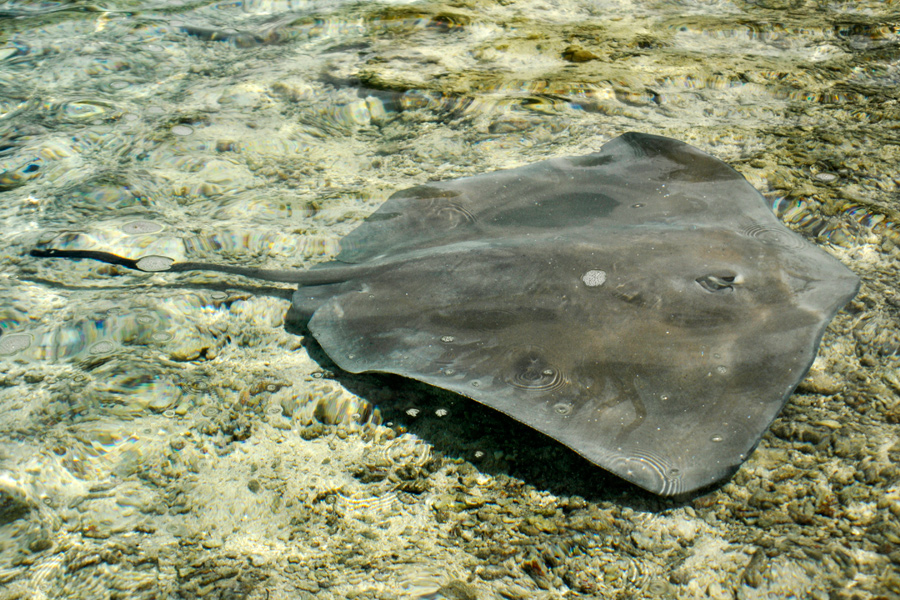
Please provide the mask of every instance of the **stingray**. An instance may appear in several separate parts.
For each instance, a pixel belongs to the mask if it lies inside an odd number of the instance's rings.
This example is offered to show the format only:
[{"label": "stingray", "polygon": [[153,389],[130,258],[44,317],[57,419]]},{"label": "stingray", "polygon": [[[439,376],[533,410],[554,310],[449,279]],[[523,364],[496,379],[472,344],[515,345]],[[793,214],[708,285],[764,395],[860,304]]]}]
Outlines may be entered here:
[{"label": "stingray", "polygon": [[693,492],[731,476],[748,457],[810,367],[828,322],[858,292],[859,278],[829,254],[783,226],[762,196],[733,168],[687,144],[659,136],[627,132],[586,156],[551,159],[514,169],[423,185],[398,192],[342,241],[336,260],[304,271],[278,271],[192,262],[157,256],[130,259],[103,252],[38,248],[32,254],[47,257],[92,258],[147,272],[209,270],[298,284],[288,316],[302,322],[333,361],[344,371],[393,373],[452,391],[500,411],[558,441],[603,468],[657,495]]}]

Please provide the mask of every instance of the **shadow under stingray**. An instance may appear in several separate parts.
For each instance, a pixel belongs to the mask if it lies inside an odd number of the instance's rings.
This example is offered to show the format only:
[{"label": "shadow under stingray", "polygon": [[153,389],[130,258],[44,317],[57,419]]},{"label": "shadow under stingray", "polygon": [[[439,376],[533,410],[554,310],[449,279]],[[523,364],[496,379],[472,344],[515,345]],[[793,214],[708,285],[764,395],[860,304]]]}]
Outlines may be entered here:
[{"label": "shadow under stingray", "polygon": [[461,395],[397,375],[367,372],[356,374],[341,370],[302,324],[292,320],[290,311],[285,321],[285,330],[301,338],[302,345],[312,359],[334,380],[352,393],[369,402],[381,412],[383,423],[415,435],[430,444],[435,452],[446,458],[466,460],[483,473],[493,476],[507,476],[535,488],[560,496],[579,496],[592,502],[611,502],[638,510],[657,512],[677,508],[720,487],[721,483],[691,493],[661,498],[599,467],[562,444],[500,412]]}]

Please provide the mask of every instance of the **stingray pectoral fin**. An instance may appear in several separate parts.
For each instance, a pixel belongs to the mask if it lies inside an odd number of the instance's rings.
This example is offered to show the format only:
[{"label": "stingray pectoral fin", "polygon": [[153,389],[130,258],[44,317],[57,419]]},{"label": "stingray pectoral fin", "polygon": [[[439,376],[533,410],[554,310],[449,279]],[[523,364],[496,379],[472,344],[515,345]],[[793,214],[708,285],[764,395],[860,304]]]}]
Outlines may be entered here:
[{"label": "stingray pectoral fin", "polygon": [[[308,327],[331,358],[344,370],[394,373],[462,394],[541,431],[606,469],[656,494],[673,495],[700,489],[732,474],[748,457],[813,361],[818,343],[831,316],[855,293],[856,277],[821,251],[779,247],[725,230],[685,231],[660,228],[626,233],[613,229],[598,241],[561,244],[559,237],[512,239],[473,249],[465,244],[396,259],[395,268],[381,270],[321,304]],[[806,292],[821,287],[825,292],[801,294],[790,273],[794,268],[785,253],[803,262],[810,276],[801,286]]]},{"label": "stingray pectoral fin", "polygon": [[[673,495],[700,489],[731,475],[749,456],[809,366],[825,322],[819,321],[781,334],[761,312],[708,330],[699,325],[670,326],[671,339],[666,339],[653,310],[619,311],[611,301],[605,310],[598,305],[595,321],[584,321],[582,311],[561,309],[555,316],[521,306],[515,311],[492,310],[477,302],[456,308],[441,304],[429,307],[421,297],[415,306],[401,284],[394,287],[372,285],[371,293],[338,295],[323,304],[310,321],[310,330],[331,358],[344,370],[390,372],[459,393],[497,410],[553,438],[602,467],[656,494]],[[799,312],[796,321],[806,320]]]}]

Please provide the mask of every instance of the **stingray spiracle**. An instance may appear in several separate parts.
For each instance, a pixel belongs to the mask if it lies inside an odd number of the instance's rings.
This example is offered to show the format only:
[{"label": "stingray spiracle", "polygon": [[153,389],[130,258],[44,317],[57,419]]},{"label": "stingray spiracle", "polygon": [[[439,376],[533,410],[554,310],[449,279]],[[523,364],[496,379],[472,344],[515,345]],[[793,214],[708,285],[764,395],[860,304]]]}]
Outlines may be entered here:
[{"label": "stingray spiracle", "polygon": [[526,351],[514,361],[512,373],[507,380],[509,384],[521,389],[527,390],[548,391],[562,387],[566,382],[564,375],[555,367],[545,360],[540,353],[533,351]]}]

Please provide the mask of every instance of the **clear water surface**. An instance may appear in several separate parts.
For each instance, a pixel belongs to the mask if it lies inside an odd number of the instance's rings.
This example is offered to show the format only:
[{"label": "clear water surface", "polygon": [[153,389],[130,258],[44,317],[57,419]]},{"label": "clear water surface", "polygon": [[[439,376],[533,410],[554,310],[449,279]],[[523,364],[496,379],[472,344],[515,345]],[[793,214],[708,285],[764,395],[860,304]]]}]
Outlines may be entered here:
[{"label": "clear water surface", "polygon": [[[111,1],[101,4],[78,2],[0,2],[0,385],[0,598],[385,598],[900,598],[900,445],[898,165],[900,161],[900,4],[892,0],[500,0],[440,2],[248,1]],[[392,378],[344,376],[284,324],[285,288],[211,274],[147,275],[89,261],[36,260],[27,251],[38,244],[279,268],[305,268],[336,255],[340,240],[397,189],[594,150],[606,140],[631,129],[685,140],[731,163],[766,195],[783,221],[840,258],[864,278],[860,296],[832,323],[812,372],[748,463],[730,482],[700,497],[662,501],[614,479],[531,431],[467,400]]]}]

